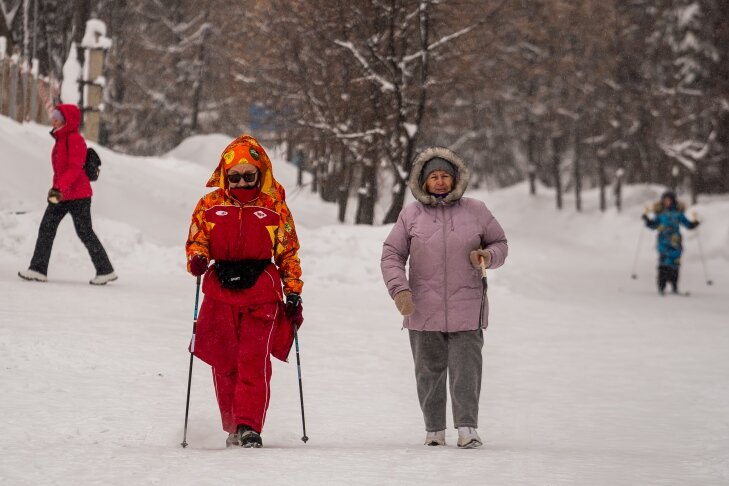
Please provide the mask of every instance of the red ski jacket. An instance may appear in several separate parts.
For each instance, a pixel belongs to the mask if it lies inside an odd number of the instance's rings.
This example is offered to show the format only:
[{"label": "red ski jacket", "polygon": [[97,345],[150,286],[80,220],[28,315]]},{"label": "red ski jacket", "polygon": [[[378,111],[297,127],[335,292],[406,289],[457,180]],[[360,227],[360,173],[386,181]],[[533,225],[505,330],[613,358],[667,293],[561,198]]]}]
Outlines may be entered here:
[{"label": "red ski jacket", "polygon": [[[284,188],[274,179],[270,160],[264,150],[253,137],[244,135],[233,141],[225,150],[207,185],[217,188],[200,199],[193,213],[186,248],[188,264],[194,255],[201,255],[212,261],[272,260],[249,288],[232,290],[222,286],[213,265],[206,271],[202,287],[205,298],[225,304],[252,307],[277,302],[279,309],[272,325],[278,326],[274,339],[272,355],[285,361],[293,341],[293,327],[286,321],[283,311],[283,294],[301,293],[303,285],[298,254],[299,244],[292,216],[285,202]],[[260,191],[252,201],[239,202],[228,189],[227,169],[240,163],[250,163],[260,169]],[[234,340],[235,336],[221,325],[219,329],[210,329],[207,337],[199,333],[196,355],[211,364],[220,353],[215,342]],[[229,333],[225,339],[220,336]],[[203,359],[203,355],[211,356]]]},{"label": "red ski jacket", "polygon": [[81,116],[79,107],[69,104],[62,104],[55,107],[63,114],[66,124],[59,129],[53,131],[52,136],[56,139],[51,155],[53,170],[53,187],[60,191],[64,201],[87,198],[92,197],[92,190],[90,182],[84,170],[87,148],[85,141],[79,131]]}]

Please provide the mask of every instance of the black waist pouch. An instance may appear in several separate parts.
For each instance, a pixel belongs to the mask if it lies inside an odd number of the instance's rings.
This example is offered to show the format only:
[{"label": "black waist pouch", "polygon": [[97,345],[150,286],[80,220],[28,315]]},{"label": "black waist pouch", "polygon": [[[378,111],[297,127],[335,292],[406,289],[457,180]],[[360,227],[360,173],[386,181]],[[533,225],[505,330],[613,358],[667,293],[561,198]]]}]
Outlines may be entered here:
[{"label": "black waist pouch", "polygon": [[224,261],[216,260],[214,264],[215,270],[222,287],[233,290],[247,289],[253,286],[270,262],[270,260],[232,260]]}]

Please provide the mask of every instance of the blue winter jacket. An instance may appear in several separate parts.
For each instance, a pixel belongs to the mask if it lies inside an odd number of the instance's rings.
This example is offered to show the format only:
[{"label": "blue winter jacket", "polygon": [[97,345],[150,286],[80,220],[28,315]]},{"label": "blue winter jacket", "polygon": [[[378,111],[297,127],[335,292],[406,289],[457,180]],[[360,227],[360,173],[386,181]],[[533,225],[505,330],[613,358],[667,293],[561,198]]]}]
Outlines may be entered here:
[{"label": "blue winter jacket", "polygon": [[688,219],[683,212],[675,207],[663,210],[655,215],[654,219],[644,216],[644,220],[647,227],[658,230],[657,242],[658,260],[659,266],[664,266],[674,268],[680,267],[680,259],[682,252],[682,237],[680,231],[680,224],[691,230],[697,226],[699,222],[693,222]]}]

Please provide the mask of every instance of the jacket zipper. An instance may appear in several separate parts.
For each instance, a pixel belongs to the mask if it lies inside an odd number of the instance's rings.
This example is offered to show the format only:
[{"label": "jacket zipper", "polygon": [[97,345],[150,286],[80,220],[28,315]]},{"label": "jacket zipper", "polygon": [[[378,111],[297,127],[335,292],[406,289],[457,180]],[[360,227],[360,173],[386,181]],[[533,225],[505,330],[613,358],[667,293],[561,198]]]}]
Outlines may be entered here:
[{"label": "jacket zipper", "polygon": [[441,202],[442,214],[442,223],[444,242],[444,284],[444,299],[445,327],[445,331],[448,332],[448,308],[447,304],[448,298],[448,276],[447,267],[448,269],[447,260],[447,236],[445,216],[445,207]]},{"label": "jacket zipper", "polygon": [[[239,224],[239,229],[238,234],[236,240],[236,250],[240,249],[241,240],[245,240],[242,236],[242,208],[243,207],[239,206],[237,208]],[[235,254],[240,254],[237,250]]]}]

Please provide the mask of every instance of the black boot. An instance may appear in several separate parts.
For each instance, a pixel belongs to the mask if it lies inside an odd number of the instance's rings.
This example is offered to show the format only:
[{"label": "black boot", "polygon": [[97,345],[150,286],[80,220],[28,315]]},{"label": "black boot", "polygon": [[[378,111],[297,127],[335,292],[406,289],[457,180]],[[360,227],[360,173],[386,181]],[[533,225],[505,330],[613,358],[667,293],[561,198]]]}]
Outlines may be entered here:
[{"label": "black boot", "polygon": [[670,282],[672,287],[672,291],[675,295],[679,293],[678,286],[678,280],[679,272],[678,268],[672,268],[671,271],[670,278],[669,282]]},{"label": "black boot", "polygon": [[239,438],[239,445],[245,448],[262,448],[262,440],[260,434],[254,430],[250,426],[243,424],[238,425],[237,434]]},{"label": "black boot", "polygon": [[659,292],[662,296],[664,294],[667,283],[669,280],[670,268],[662,265],[658,267],[657,283]]}]

